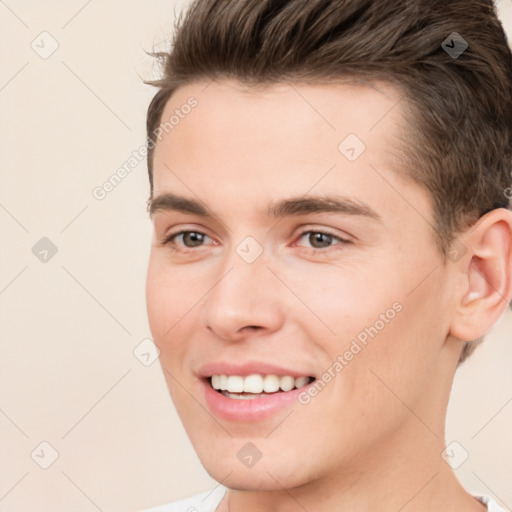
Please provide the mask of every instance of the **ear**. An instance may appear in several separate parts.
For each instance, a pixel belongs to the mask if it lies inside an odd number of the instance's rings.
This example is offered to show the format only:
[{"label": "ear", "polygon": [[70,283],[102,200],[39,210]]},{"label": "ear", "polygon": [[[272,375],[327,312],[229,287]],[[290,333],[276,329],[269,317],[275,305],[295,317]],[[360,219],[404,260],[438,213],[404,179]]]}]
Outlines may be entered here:
[{"label": "ear", "polygon": [[512,212],[502,207],[491,211],[483,216],[458,239],[454,242],[460,249],[461,241],[467,249],[467,253],[454,264],[458,266],[457,271],[461,273],[464,283],[461,294],[457,296],[457,301],[449,332],[457,338],[464,341],[472,341],[485,335],[499,319],[510,303],[512,296]]}]

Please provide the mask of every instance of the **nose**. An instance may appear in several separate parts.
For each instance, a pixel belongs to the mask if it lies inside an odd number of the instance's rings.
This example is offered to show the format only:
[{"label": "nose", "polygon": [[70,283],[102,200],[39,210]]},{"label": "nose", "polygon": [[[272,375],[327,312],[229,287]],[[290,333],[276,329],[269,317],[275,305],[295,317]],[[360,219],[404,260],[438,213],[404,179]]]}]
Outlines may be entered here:
[{"label": "nose", "polygon": [[222,269],[204,300],[201,315],[202,324],[220,338],[231,341],[239,341],[254,334],[258,331],[270,333],[280,329],[284,320],[282,297],[282,290],[279,286],[279,281],[267,266],[268,262],[264,252],[252,263],[247,262],[234,251],[225,261]]}]

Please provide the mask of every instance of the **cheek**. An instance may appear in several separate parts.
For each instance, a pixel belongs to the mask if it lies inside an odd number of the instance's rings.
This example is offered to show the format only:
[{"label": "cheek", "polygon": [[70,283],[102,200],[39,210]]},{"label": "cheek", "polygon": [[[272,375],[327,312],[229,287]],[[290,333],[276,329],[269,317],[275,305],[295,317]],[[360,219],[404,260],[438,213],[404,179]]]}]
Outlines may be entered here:
[{"label": "cheek", "polygon": [[[370,269],[366,272],[359,268],[325,266],[316,271],[301,275],[299,280],[296,276],[288,276],[287,280],[309,309],[308,320],[313,316],[315,329],[321,327],[321,331],[310,331],[310,339],[315,340],[321,333],[328,342],[328,350],[333,356],[338,351],[347,348],[351,341],[359,335],[362,342],[371,338],[369,332],[374,334],[376,325],[380,337],[395,321],[400,314],[396,309],[401,309],[401,296],[397,282],[390,277],[388,272],[376,272]],[[297,311],[303,315],[303,308],[298,304]],[[301,324],[307,329],[302,315]]]},{"label": "cheek", "polygon": [[[339,381],[351,388],[347,381],[358,387],[357,393],[364,391],[359,383],[364,382],[369,386],[364,392],[374,391],[384,395],[388,392],[382,385],[375,387],[378,381],[370,369],[401,389],[410,385],[415,381],[415,375],[424,373],[433,362],[443,337],[443,325],[439,323],[438,304],[434,310],[431,302],[437,285],[434,280],[411,292],[414,286],[427,274],[410,266],[405,272],[403,266],[392,263],[386,268],[382,265],[367,266],[367,273],[362,265],[357,270],[329,268],[296,284],[299,296],[322,321],[307,322],[305,317],[299,320],[304,330],[308,332],[308,339],[314,340],[333,362],[339,356],[343,356],[343,369],[339,372],[344,375]],[[349,372],[344,371],[347,366],[351,367]]]},{"label": "cheek", "polygon": [[[160,362],[161,366],[181,381],[187,373],[191,358],[194,353],[190,344],[191,334],[197,327],[197,316],[201,306],[200,300],[206,291],[203,286],[194,286],[194,280],[198,277],[186,272],[178,266],[171,267],[161,254],[151,254],[149,262],[146,283],[146,303],[148,319],[153,341],[160,351]],[[170,376],[165,374],[172,396],[177,384]]]},{"label": "cheek", "polygon": [[146,304],[149,323],[155,342],[160,338],[160,334],[161,326],[164,322],[165,312],[169,310],[167,303],[169,299],[169,295],[164,293],[166,286],[153,255],[150,258],[146,279]]},{"label": "cheek", "polygon": [[[391,300],[397,300],[402,308],[388,324],[373,337],[368,337],[368,343],[354,361],[354,375],[358,383],[354,388],[354,398],[364,404],[365,413],[385,425],[407,419],[407,410],[403,403],[413,408],[429,394],[429,384],[436,372],[439,356],[445,337],[445,326],[441,314],[442,307],[432,300],[436,295],[437,284],[433,281],[412,292],[399,289],[390,296]],[[381,311],[374,309],[375,319]]]},{"label": "cheek", "polygon": [[163,344],[164,340],[172,339],[172,334],[177,328],[177,322],[183,317],[186,312],[184,296],[187,294],[187,288],[174,277],[175,272],[167,268],[157,255],[151,254],[149,262],[146,280],[146,302],[149,325],[155,342],[159,348]]}]

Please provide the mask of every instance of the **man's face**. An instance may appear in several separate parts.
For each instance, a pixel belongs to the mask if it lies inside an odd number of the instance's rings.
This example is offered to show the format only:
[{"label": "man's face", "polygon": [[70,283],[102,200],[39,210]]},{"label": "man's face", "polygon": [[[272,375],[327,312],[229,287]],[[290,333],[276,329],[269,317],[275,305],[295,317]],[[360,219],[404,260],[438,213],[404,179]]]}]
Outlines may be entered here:
[{"label": "man's face", "polygon": [[[452,285],[450,265],[444,267],[433,241],[433,216],[429,193],[396,171],[400,130],[404,125],[399,93],[389,87],[373,88],[356,84],[315,86],[281,85],[247,92],[235,81],[190,84],[175,91],[161,116],[164,123],[178,110],[188,112],[156,145],[154,159],[154,200],[168,192],[200,203],[211,217],[160,207],[153,212],[154,235],[147,277],[147,303],[150,326],[173,402],[203,465],[212,477],[230,487],[251,489],[293,487],[348,470],[354,479],[370,459],[383,460],[414,439],[416,446],[437,441],[431,432],[441,435],[449,384],[447,368],[452,372],[455,346],[445,342],[449,329]],[[296,391],[272,393],[253,400],[229,398],[212,389],[207,378],[213,373],[244,376],[253,373],[316,377],[316,381]],[[268,207],[286,200],[328,196],[341,200],[340,211],[308,211],[298,205],[279,216],[266,215]],[[192,95],[198,102],[193,109],[180,109]],[[210,363],[226,363],[225,369],[204,369]],[[174,245],[162,243],[167,238],[182,231],[193,232],[173,237]]]}]

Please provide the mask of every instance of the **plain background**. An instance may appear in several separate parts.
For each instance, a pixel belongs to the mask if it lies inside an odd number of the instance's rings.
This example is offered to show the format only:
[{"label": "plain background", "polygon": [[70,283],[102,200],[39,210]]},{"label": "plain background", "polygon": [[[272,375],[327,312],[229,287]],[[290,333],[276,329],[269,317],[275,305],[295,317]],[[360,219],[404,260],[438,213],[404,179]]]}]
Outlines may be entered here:
[{"label": "plain background", "polygon": [[[92,190],[101,185],[145,143],[145,113],[154,90],[141,81],[156,76],[157,69],[144,51],[160,46],[172,33],[175,14],[189,3],[160,0],[79,0],[59,1],[1,0],[0,5],[0,106],[1,110],[0,265],[0,510],[4,512],[95,511],[132,512],[215,487],[216,483],[201,466],[172,405],[158,361],[146,366],[133,354],[144,352],[143,340],[151,337],[145,307],[145,278],[152,228],[145,209],[149,188],[145,161],[140,162],[103,200],[94,199]],[[512,508],[512,315],[509,310],[489,335],[484,345],[457,371],[448,413],[447,442],[457,441],[470,456],[455,472],[469,491],[491,494],[503,507]],[[48,238],[58,251],[43,263],[31,249],[38,243],[44,238]],[[508,34],[512,39],[512,1],[501,0],[498,6]],[[47,469],[41,468],[59,454]]]}]

